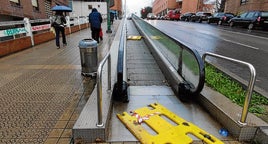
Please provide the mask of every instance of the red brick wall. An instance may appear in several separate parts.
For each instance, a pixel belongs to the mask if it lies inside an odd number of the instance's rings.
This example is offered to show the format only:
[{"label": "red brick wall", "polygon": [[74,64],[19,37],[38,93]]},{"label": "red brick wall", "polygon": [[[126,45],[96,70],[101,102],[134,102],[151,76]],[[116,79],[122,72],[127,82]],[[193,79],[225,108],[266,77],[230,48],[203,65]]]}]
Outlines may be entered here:
[{"label": "red brick wall", "polygon": [[[45,4],[44,0],[38,0],[39,7],[39,11],[34,11],[30,0],[20,0],[20,6],[11,6],[11,4],[9,0],[1,0],[0,9],[0,14],[2,14],[19,17],[21,19],[25,18],[23,17],[28,17],[32,19],[43,19],[47,18],[45,11]],[[63,5],[68,5],[68,0],[52,0],[52,3],[51,7],[55,6],[56,4],[57,3]]]},{"label": "red brick wall", "polygon": [[175,9],[179,7],[177,2],[175,1],[177,0],[155,0],[153,3],[153,13],[156,15],[162,14],[166,14],[168,10]]},{"label": "red brick wall", "polygon": [[55,36],[52,32],[48,31],[49,32],[45,32],[37,34],[34,35],[34,44],[37,45],[51,40],[55,39]]},{"label": "red brick wall", "polygon": [[71,27],[71,33],[72,33],[76,32],[80,30],[78,25]]},{"label": "red brick wall", "polygon": [[19,38],[14,40],[5,41],[0,43],[0,57],[2,57],[9,54],[23,50],[28,48],[32,46],[30,37],[21,37],[23,38]]},{"label": "red brick wall", "polygon": [[183,0],[182,4],[182,8],[181,13],[191,12],[195,12],[194,13],[198,11],[199,11],[198,8],[198,0]]},{"label": "red brick wall", "polygon": [[268,11],[268,0],[249,0],[244,4],[240,4],[240,1],[242,0],[227,0],[226,3],[225,8],[225,12],[231,12],[235,14],[239,14],[249,10],[263,10]]}]

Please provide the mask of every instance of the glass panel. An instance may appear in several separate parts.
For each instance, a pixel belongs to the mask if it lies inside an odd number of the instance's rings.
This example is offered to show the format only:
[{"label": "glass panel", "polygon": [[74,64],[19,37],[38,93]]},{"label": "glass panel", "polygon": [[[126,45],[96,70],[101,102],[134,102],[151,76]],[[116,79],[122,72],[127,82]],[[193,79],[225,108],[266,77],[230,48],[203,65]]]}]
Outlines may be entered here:
[{"label": "glass panel", "polygon": [[199,82],[200,72],[198,62],[195,57],[192,53],[187,50],[189,49],[183,49],[182,56],[182,75],[187,82],[190,82],[192,88],[196,89],[198,86]]},{"label": "glass panel", "polygon": [[255,12],[249,12],[246,17],[247,18],[252,18],[254,16]]},{"label": "glass panel", "polygon": [[261,16],[266,17],[268,17],[268,12],[261,12]]}]

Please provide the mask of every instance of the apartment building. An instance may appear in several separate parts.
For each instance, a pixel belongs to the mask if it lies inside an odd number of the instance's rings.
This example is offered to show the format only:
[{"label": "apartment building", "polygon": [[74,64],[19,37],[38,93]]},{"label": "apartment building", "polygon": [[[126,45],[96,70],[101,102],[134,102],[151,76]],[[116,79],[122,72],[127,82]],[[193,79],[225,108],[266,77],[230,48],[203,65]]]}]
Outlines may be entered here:
[{"label": "apartment building", "polygon": [[214,11],[214,3],[210,4],[212,3],[204,3],[204,0],[183,0],[182,5],[181,13],[191,12],[195,13],[199,11],[201,11],[213,13]]},{"label": "apartment building", "polygon": [[235,14],[239,14],[249,10],[261,10],[268,11],[268,0],[226,0],[225,8],[225,12],[230,12]]},{"label": "apartment building", "polygon": [[57,4],[60,5],[68,5],[68,1],[70,0],[1,0],[0,9],[0,21],[4,21],[21,20],[25,17],[27,17],[31,19],[44,19],[49,18],[52,14],[51,8]]},{"label": "apartment building", "polygon": [[169,10],[180,9],[182,4],[182,0],[154,0],[152,8],[152,12],[156,15],[159,16],[163,16],[167,14]]}]

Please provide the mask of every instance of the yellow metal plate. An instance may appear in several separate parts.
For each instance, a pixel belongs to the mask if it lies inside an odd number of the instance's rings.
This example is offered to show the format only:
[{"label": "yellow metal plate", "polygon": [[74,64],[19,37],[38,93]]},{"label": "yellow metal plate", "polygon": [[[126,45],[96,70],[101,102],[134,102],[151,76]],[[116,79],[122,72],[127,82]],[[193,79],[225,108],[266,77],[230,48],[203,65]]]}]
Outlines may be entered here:
[{"label": "yellow metal plate", "polygon": [[[194,142],[191,137],[194,136],[199,139],[206,143],[211,144],[223,144],[223,142],[218,139],[200,128],[176,115],[163,106],[158,103],[154,103],[149,105],[148,107],[144,107],[131,112],[130,116],[126,111],[121,114],[117,114],[117,116],[121,121],[131,132],[141,143],[146,144],[186,144]],[[151,130],[147,131],[149,127]],[[153,130],[154,134],[151,134],[152,132]],[[147,130],[146,128],[147,125]]]},{"label": "yellow metal plate", "polygon": [[141,40],[142,36],[129,36],[128,35],[127,40]]},{"label": "yellow metal plate", "polygon": [[151,36],[151,38],[157,40],[161,39],[161,37],[159,36]]}]

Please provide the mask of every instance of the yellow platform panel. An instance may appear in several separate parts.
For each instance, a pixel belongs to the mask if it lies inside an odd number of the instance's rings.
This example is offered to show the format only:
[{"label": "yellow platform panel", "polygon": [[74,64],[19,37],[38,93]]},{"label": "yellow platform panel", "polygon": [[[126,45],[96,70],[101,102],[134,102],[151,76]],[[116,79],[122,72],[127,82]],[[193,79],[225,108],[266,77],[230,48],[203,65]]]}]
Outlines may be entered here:
[{"label": "yellow platform panel", "polygon": [[141,40],[142,36],[129,36],[128,35],[127,40]]},{"label": "yellow platform panel", "polygon": [[[160,104],[159,103],[151,104],[147,107],[140,108],[132,112],[131,111],[131,115],[124,111],[122,114],[117,114],[117,116],[121,121],[131,132],[141,143],[146,144],[188,144],[193,142],[192,137],[196,137],[206,143],[211,144],[223,144],[223,142],[218,139],[200,128],[176,115]],[[149,132],[148,130],[149,127]]]}]

